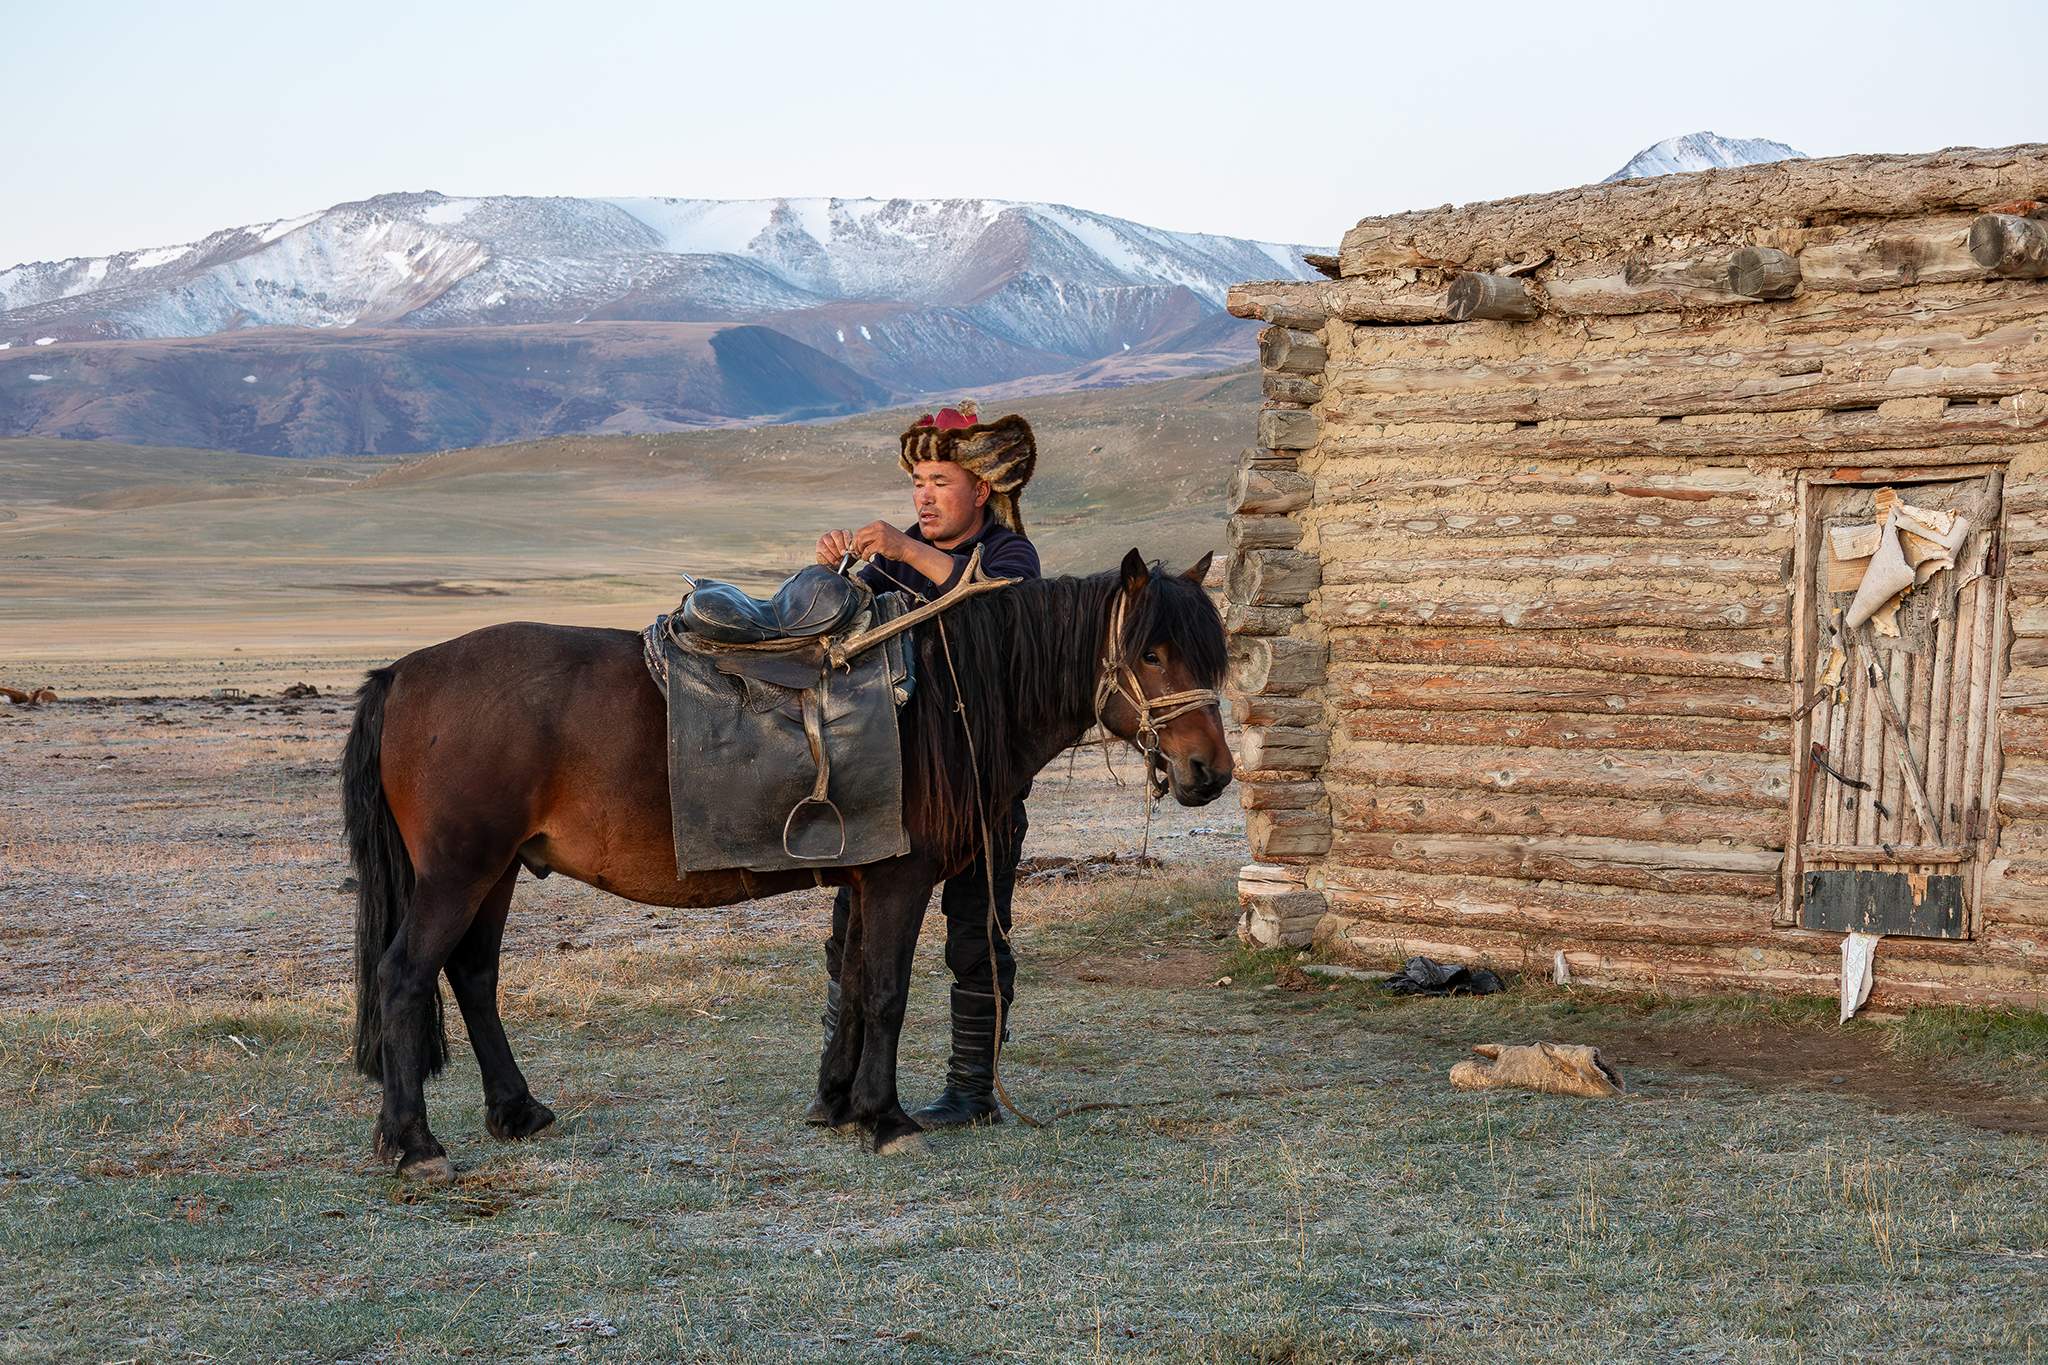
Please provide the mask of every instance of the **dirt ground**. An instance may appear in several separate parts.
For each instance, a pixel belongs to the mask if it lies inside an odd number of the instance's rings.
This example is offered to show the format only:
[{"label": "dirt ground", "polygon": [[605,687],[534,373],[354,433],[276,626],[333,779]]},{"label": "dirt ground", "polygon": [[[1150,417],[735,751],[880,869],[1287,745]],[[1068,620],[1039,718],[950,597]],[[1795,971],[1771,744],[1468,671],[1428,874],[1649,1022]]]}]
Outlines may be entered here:
[{"label": "dirt ground", "polygon": [[[0,712],[0,1360],[1200,1360],[2033,1360],[2048,1346],[2048,1030],[2035,1018],[1927,1014],[1836,1028],[1823,1002],[1599,998],[1528,982],[1486,999],[1407,1001],[1302,974],[1295,954],[1238,947],[1232,877],[1246,854],[1236,801],[1156,811],[1153,872],[1115,865],[1141,837],[1138,799],[1086,751],[1040,777],[1018,901],[1019,1003],[1004,1072],[1017,1103],[1049,1124],[931,1136],[926,1151],[892,1162],[799,1122],[814,1074],[825,898],[815,891],[713,912],[642,908],[559,878],[519,884],[502,987],[512,1045],[558,1124],[520,1145],[489,1141],[459,1020],[429,1110],[461,1173],[452,1189],[401,1187],[368,1150],[378,1093],[346,1066],[350,916],[334,771],[350,709],[346,696],[266,696],[122,698]],[[1443,1076],[1474,1042],[1543,1039],[1597,1043],[1628,1079],[1620,1102],[1450,1090]],[[906,1100],[927,1098],[945,1069],[945,969],[933,931],[920,950],[901,1062]]]},{"label": "dirt ground", "polygon": [[[341,836],[337,764],[354,703],[345,692],[313,697],[239,696],[87,699],[0,711],[0,1008],[138,998],[258,1000],[339,987],[348,979],[354,897]],[[569,953],[646,944],[684,951],[736,934],[824,939],[829,894],[810,891],[712,912],[638,906],[562,878],[522,879],[508,929],[507,953]],[[1048,769],[1035,788],[1024,870],[1025,901],[1081,885],[1061,864],[1137,854],[1143,823],[1135,754],[1077,750]],[[1243,810],[1229,797],[1192,811],[1164,801],[1153,810],[1152,850],[1174,870],[1225,875],[1246,860]]]}]

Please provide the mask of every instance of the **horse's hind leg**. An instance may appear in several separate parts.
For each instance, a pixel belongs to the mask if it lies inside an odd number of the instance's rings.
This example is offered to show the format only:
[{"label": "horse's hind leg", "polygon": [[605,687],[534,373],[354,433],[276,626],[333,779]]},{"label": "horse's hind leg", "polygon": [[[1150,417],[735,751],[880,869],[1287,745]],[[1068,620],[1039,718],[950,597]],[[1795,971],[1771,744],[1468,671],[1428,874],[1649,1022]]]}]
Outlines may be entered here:
[{"label": "horse's hind leg", "polygon": [[504,928],[517,877],[518,863],[512,864],[486,894],[469,929],[447,960],[445,971],[461,1010],[480,1068],[489,1132],[504,1141],[528,1137],[554,1122],[553,1110],[533,1098],[508,1044],[498,1007],[498,980]]},{"label": "horse's hind leg", "polygon": [[897,1084],[897,1055],[917,940],[936,876],[928,866],[906,861],[871,871],[862,884],[861,1000],[864,1029],[852,1091],[852,1113],[861,1126],[871,1130],[877,1155],[915,1150],[922,1128],[901,1107]]},{"label": "horse's hind leg", "polygon": [[478,876],[421,870],[404,921],[378,967],[383,1025],[384,1104],[376,1132],[379,1153],[396,1157],[400,1175],[433,1183],[453,1179],[453,1165],[428,1126],[424,1109],[424,1081],[444,1061],[439,1020],[438,979],[450,956],[468,932],[482,901],[502,875],[501,864]]}]

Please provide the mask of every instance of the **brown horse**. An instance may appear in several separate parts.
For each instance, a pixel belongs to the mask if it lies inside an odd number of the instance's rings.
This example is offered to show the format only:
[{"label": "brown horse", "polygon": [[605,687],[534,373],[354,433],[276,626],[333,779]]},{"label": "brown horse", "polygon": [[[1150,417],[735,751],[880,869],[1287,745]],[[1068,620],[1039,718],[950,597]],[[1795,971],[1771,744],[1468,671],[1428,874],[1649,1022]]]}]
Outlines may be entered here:
[{"label": "brown horse", "polygon": [[1233,764],[1214,701],[1174,696],[1217,686],[1226,653],[1221,621],[1200,585],[1209,557],[1183,575],[1160,574],[1132,550],[1119,569],[1090,577],[1033,580],[962,602],[916,630],[917,684],[902,716],[907,855],[868,865],[815,872],[677,874],[673,855],[664,701],[646,672],[637,633],[525,623],[493,626],[411,654],[367,676],[343,758],[344,817],[358,880],[356,1065],[385,1088],[375,1141],[407,1177],[447,1181],[454,1168],[425,1120],[423,1082],[447,1060],[438,977],[446,972],[480,1063],[489,1132],[502,1140],[529,1137],[555,1118],[530,1092],[507,1042],[496,1003],[500,948],[518,871],[558,872],[642,904],[716,907],[818,884],[850,884],[855,902],[845,947],[843,1019],[819,1067],[818,1101],[836,1125],[869,1131],[878,1153],[903,1145],[921,1131],[897,1100],[896,1055],[915,943],[933,886],[970,865],[983,843],[982,812],[1000,821],[1034,775],[1098,719],[1118,737],[1155,746],[1172,793],[1185,806],[1210,802],[1229,784]]}]

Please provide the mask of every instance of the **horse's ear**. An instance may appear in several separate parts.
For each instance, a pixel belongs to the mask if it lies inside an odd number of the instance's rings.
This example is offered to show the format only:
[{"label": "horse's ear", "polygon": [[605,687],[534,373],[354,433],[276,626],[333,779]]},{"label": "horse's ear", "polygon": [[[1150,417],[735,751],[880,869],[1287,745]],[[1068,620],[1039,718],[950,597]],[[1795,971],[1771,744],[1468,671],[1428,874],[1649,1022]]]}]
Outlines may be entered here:
[{"label": "horse's ear", "polygon": [[1121,577],[1123,586],[1127,592],[1135,594],[1149,583],[1151,575],[1150,570],[1137,549],[1133,548],[1127,554],[1121,564]]},{"label": "horse's ear", "polygon": [[1206,553],[1198,562],[1183,573],[1183,577],[1199,586],[1205,582],[1212,564],[1214,554],[1213,550]]}]

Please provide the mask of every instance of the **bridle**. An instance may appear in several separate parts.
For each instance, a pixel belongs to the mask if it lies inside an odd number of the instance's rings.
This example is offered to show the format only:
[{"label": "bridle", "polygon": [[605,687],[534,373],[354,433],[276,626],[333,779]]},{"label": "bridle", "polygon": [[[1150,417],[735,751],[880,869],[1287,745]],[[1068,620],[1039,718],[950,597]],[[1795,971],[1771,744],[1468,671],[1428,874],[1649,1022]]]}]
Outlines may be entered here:
[{"label": "bridle", "polygon": [[1123,644],[1128,594],[1118,589],[1114,598],[1094,698],[1095,719],[1107,746],[1111,733],[1104,719],[1104,708],[1112,696],[1121,696],[1134,710],[1138,723],[1132,739],[1145,757],[1147,791],[1154,799],[1165,795],[1170,785],[1160,770],[1159,734],[1165,725],[1185,714],[1220,703],[1219,693],[1212,689],[1191,689],[1155,696],[1146,694],[1127,659]]}]

